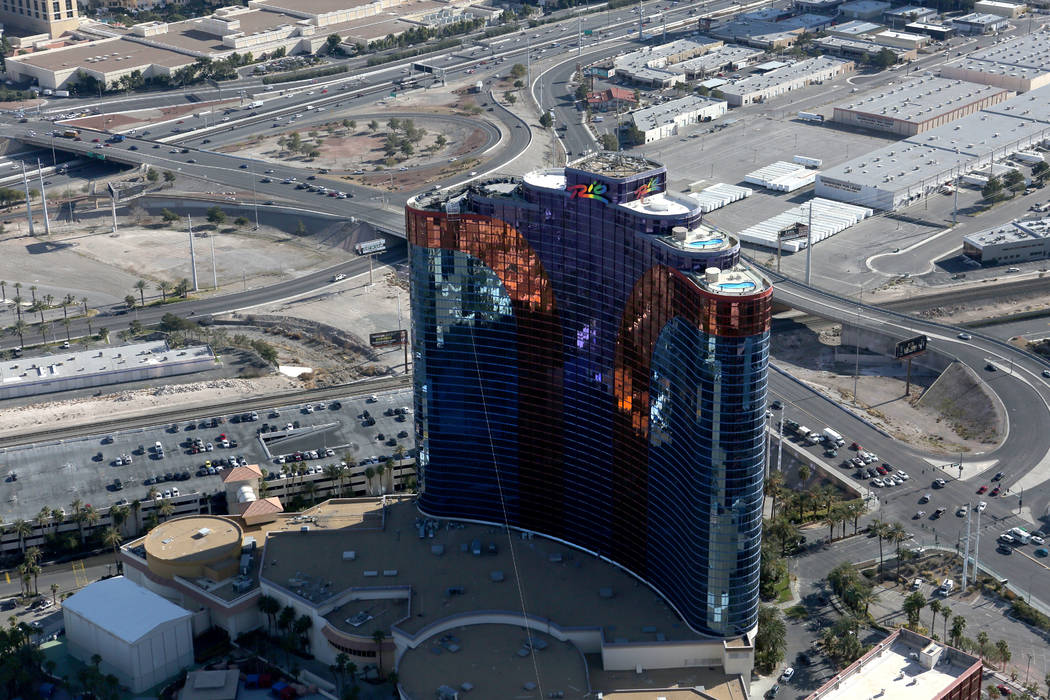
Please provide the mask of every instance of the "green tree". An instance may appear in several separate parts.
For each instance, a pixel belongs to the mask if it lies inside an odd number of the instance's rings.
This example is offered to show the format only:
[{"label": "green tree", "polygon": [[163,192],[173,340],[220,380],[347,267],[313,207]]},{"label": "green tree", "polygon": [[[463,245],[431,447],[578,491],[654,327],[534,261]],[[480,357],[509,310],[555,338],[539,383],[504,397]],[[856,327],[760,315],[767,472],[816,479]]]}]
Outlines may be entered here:
[{"label": "green tree", "polygon": [[146,175],[147,180],[151,183],[154,183],[158,181],[160,177],[159,173],[153,168],[148,168]]},{"label": "green tree", "polygon": [[345,52],[341,49],[342,38],[337,34],[333,34],[326,37],[325,48],[327,53],[334,55],[341,55]]},{"label": "green tree", "polygon": [[991,177],[981,190],[982,195],[986,201],[995,201],[1002,198],[1003,183],[998,177]]},{"label": "green tree", "polygon": [[549,128],[553,125],[554,121],[549,112],[544,112],[539,119],[539,124],[545,128]]},{"label": "green tree", "polygon": [[148,283],[144,280],[141,279],[136,282],[134,286],[140,293],[140,305],[145,307],[144,298],[144,290],[148,287]]},{"label": "green tree", "polygon": [[115,568],[119,568],[119,562],[118,549],[123,539],[119,531],[114,527],[109,527],[103,532],[102,541],[104,545],[113,549],[114,557],[114,564]]},{"label": "green tree", "polygon": [[126,308],[130,310],[134,308],[136,304],[135,296],[129,294],[124,297],[124,304]]},{"label": "green tree", "polygon": [[1005,187],[1015,192],[1019,192],[1025,189],[1026,185],[1024,174],[1017,170],[1011,170],[1004,175],[1002,180]]},{"label": "green tree", "polygon": [[370,132],[374,133],[378,131],[380,124],[373,118],[367,125]]},{"label": "green tree", "polygon": [[249,225],[250,221],[244,216],[240,216],[235,219],[234,223],[237,227],[242,228]]},{"label": "green tree", "polygon": [[932,635],[936,619],[942,607],[940,601],[934,599],[929,601],[928,605],[932,614],[931,618],[930,633]]},{"label": "green tree", "polygon": [[995,643],[996,658],[1004,667],[1011,659],[1012,655],[1007,642],[1001,639]]},{"label": "green tree", "polygon": [[527,70],[526,66],[520,63],[516,63],[511,67],[510,72],[511,76],[517,79],[523,78],[527,74]]},{"label": "green tree", "polygon": [[758,626],[755,641],[755,660],[757,665],[767,671],[777,666],[784,658],[786,647],[786,626],[778,609],[771,606],[760,606],[758,616]]},{"label": "green tree", "polygon": [[588,92],[586,84],[580,84],[576,89],[574,93],[575,100],[583,102],[587,100]]},{"label": "green tree", "polygon": [[951,645],[958,648],[962,646],[963,634],[967,625],[965,618],[960,615],[955,615],[952,619],[952,624],[949,638]]},{"label": "green tree", "polygon": [[908,620],[909,628],[914,630],[918,625],[922,609],[926,606],[927,601],[924,595],[920,592],[916,591],[907,596],[902,605],[902,608]]},{"label": "green tree", "polygon": [[261,612],[266,615],[268,622],[268,632],[272,635],[273,631],[273,627],[281,608],[279,601],[271,595],[261,595],[258,600],[258,606]]},{"label": "green tree", "polygon": [[514,105],[517,101],[517,97],[512,93],[506,90],[503,95],[504,100],[509,104]]},{"label": "green tree", "polygon": [[888,68],[897,63],[897,56],[890,48],[883,48],[872,58],[871,62],[877,67],[884,69]]},{"label": "green tree", "polygon": [[175,173],[169,170],[165,170],[163,173],[164,182],[169,184],[174,182],[176,179]]},{"label": "green tree", "polygon": [[619,141],[615,133],[611,132],[600,134],[599,141],[602,149],[609,151],[615,151],[619,150]]},{"label": "green tree", "polygon": [[227,217],[224,211],[219,206],[212,206],[207,211],[206,215],[207,221],[217,226],[221,225],[225,222]]},{"label": "green tree", "polygon": [[166,223],[171,223],[176,222],[180,220],[180,216],[168,209],[164,208],[161,213],[162,220]]}]

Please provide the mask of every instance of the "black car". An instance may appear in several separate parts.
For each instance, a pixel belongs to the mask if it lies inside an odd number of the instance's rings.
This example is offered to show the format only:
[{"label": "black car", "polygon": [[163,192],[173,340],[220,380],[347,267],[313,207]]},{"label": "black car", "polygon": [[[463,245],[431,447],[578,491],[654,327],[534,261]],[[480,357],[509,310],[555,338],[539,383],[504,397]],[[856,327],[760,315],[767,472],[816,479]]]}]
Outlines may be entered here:
[{"label": "black car", "polygon": [[136,151],[138,150],[138,146],[133,144],[134,145],[129,146],[128,150],[132,151]]},{"label": "black car", "polygon": [[166,472],[164,475],[164,480],[165,482],[173,480],[174,476],[172,472]]},{"label": "black car", "polygon": [[931,515],[931,519],[938,519],[948,510],[944,507],[940,507],[935,510],[935,512]]},{"label": "black car", "polygon": [[1001,472],[998,472],[993,476],[992,481],[999,481],[1003,479],[1005,475],[1004,472],[1000,471]]},{"label": "black car", "polygon": [[316,180],[316,176],[312,175],[308,175],[306,179],[311,181]]},{"label": "black car", "polygon": [[333,401],[333,402],[329,404],[328,409],[331,410],[337,410],[341,409],[341,402],[337,401]]},{"label": "black car", "polygon": [[1013,550],[1010,546],[1001,543],[997,545],[996,550],[998,552],[1005,555],[1012,555]]},{"label": "black car", "polygon": [[143,484],[146,485],[152,485],[156,483],[156,478],[153,476],[149,476],[144,480]]},{"label": "black car", "polygon": [[771,404],[771,408],[775,410],[780,410],[784,407],[783,406],[782,402],[779,400],[774,400]]},{"label": "black car", "polygon": [[241,169],[247,169],[248,167],[249,166],[245,163],[243,163],[239,165],[240,170]]},{"label": "black car", "polygon": [[779,688],[780,690],[779,684],[775,684],[766,692],[765,697],[770,698],[776,697],[779,692]]}]

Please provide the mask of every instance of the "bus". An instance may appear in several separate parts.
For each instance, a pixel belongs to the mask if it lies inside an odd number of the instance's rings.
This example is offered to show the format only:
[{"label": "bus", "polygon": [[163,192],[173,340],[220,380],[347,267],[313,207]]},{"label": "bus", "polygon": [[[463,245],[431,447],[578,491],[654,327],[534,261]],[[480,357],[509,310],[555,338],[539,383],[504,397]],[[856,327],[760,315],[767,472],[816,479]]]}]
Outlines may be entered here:
[{"label": "bus", "polygon": [[386,240],[381,238],[362,242],[355,245],[355,252],[359,255],[364,255],[385,252],[386,248]]}]

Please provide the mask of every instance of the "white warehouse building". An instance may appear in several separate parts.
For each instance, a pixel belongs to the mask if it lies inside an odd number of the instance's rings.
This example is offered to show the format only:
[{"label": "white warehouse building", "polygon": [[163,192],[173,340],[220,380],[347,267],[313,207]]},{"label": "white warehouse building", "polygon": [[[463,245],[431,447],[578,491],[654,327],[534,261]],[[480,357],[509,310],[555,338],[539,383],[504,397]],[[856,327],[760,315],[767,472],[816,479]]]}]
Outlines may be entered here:
[{"label": "white warehouse building", "polygon": [[679,129],[686,125],[713,120],[726,114],[728,109],[726,101],[695,95],[651,106],[631,113],[636,128],[643,133],[647,144],[677,134]]},{"label": "white warehouse building", "polygon": [[833,79],[854,69],[854,61],[823,56],[797,62],[762,75],[751,77],[721,88],[730,106],[739,106],[767,101],[790,91],[802,88],[810,84]]},{"label": "white warehouse building", "polygon": [[817,176],[815,190],[817,196],[884,210],[895,210],[937,190],[940,186],[1050,138],[1050,85],[1006,100],[948,124],[929,130],[827,169]]},{"label": "white warehouse building", "polygon": [[113,674],[134,693],[140,693],[174,676],[194,662],[191,613],[125,578],[120,576],[90,584],[63,602],[63,617],[69,651],[74,657],[87,664],[95,653],[101,657],[100,671],[104,674]]}]

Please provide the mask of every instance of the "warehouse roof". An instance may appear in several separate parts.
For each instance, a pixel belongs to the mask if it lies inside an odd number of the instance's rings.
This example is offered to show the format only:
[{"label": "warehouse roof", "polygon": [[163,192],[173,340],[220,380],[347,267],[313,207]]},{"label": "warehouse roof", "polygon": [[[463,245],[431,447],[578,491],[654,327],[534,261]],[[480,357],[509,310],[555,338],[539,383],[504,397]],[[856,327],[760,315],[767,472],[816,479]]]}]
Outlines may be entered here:
[{"label": "warehouse roof", "polygon": [[837,109],[883,116],[905,122],[923,122],[994,95],[1009,92],[1003,88],[935,77],[920,77],[891,86],[879,93],[858,98],[849,103],[837,105]]},{"label": "warehouse roof", "polygon": [[61,378],[81,377],[133,370],[137,368],[179,364],[213,354],[208,346],[194,346],[171,350],[165,341],[155,341],[83,351],[66,351],[34,358],[22,357],[0,363],[0,386],[24,385]]},{"label": "warehouse roof", "polygon": [[989,245],[1011,243],[1026,240],[1040,240],[1050,238],[1050,217],[1045,218],[1011,222],[1005,225],[964,236],[963,240],[979,248]]},{"label": "warehouse roof", "polygon": [[924,17],[937,14],[935,9],[919,6],[908,6],[886,10],[884,14],[888,16],[901,17]]},{"label": "warehouse roof", "polygon": [[953,19],[952,23],[959,23],[983,25],[989,25],[1007,21],[1005,17],[986,13],[977,13],[975,12]]},{"label": "warehouse roof", "polygon": [[914,49],[908,49],[880,44],[870,40],[850,37],[828,36],[817,39],[815,43],[818,47],[832,51],[844,50],[849,49],[858,54],[862,53],[877,54],[881,51],[888,50],[899,56],[914,51]]},{"label": "warehouse roof", "polygon": [[931,176],[951,170],[963,173],[976,166],[977,159],[987,160],[994,152],[1001,156],[1015,148],[1016,143],[1035,137],[1050,128],[1050,86],[1019,95],[950,123],[875,150],[865,155],[827,169],[818,177],[822,180],[831,179],[850,182],[862,186],[899,190],[918,184]]},{"label": "warehouse roof", "polygon": [[803,60],[760,76],[753,76],[737,82],[723,90],[724,93],[739,95],[762,91],[776,85],[806,77],[814,73],[826,70],[834,66],[844,64],[849,62],[842,59],[825,56],[821,56]]},{"label": "warehouse roof", "polygon": [[193,57],[160,47],[148,46],[122,37],[82,43],[73,46],[10,57],[10,60],[53,71],[69,70],[81,67],[104,73],[120,70],[128,70],[139,69],[154,64],[172,68],[190,64],[194,61]]},{"label": "warehouse roof", "polygon": [[849,13],[875,13],[882,12],[891,8],[893,6],[888,2],[883,2],[876,0],[856,0],[843,4],[840,8],[840,12],[844,14]]},{"label": "warehouse roof", "polygon": [[677,67],[690,73],[710,72],[721,68],[728,64],[746,61],[765,52],[760,49],[734,45],[727,45],[706,54],[681,62]]},{"label": "warehouse roof", "polygon": [[835,26],[831,31],[837,34],[854,35],[861,35],[873,33],[878,31],[884,29],[884,26],[879,24],[862,20],[854,20]]},{"label": "warehouse roof", "polygon": [[991,62],[1006,67],[1038,68],[1043,71],[1050,71],[1050,33],[1045,30],[1009,39],[969,54],[961,63],[965,64],[969,61]]},{"label": "warehouse roof", "polygon": [[172,621],[191,617],[192,613],[174,604],[157,594],[132,582],[122,575],[92,583],[64,601],[63,607],[129,644],[134,643],[159,626]]},{"label": "warehouse roof", "polygon": [[637,127],[641,130],[653,129],[663,125],[673,123],[677,117],[693,113],[720,104],[725,104],[726,101],[697,95],[692,95],[634,111],[631,115]]}]

